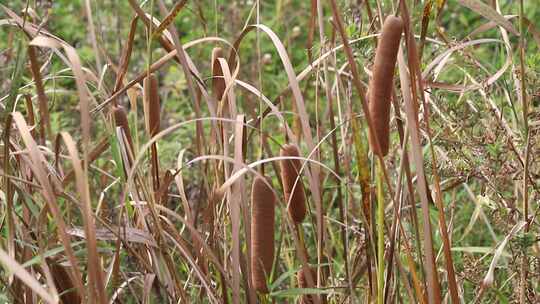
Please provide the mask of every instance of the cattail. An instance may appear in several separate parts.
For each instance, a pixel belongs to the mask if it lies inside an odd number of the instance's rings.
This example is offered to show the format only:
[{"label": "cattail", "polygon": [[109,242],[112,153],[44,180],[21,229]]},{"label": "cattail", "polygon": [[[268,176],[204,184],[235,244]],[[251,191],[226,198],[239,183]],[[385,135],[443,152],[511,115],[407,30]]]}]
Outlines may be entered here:
[{"label": "cattail", "polygon": [[[33,126],[35,122],[34,110],[32,101],[31,96],[30,94],[24,94],[25,100],[26,109],[27,113],[27,120],[29,124]],[[32,137],[36,138],[36,128],[32,128],[31,133]],[[44,135],[44,132],[40,133]]]},{"label": "cattail", "polygon": [[251,262],[252,280],[254,288],[261,293],[267,293],[268,291],[266,283],[266,279],[270,274],[274,257],[274,211],[276,200],[273,190],[266,184],[264,178],[258,177],[253,180],[251,197],[252,207],[251,232]]},{"label": "cattail", "polygon": [[[158,91],[158,86],[157,77],[153,74],[151,74],[145,78],[143,83],[144,91],[144,102],[146,122],[146,126],[150,136],[155,136],[160,130],[160,101]],[[156,191],[160,188],[159,175],[159,162],[156,142],[151,145],[151,154],[152,182],[154,191]]]},{"label": "cattail", "polygon": [[61,303],[66,304],[76,304],[81,303],[81,297],[78,292],[71,278],[66,270],[64,266],[51,261],[50,259],[47,259],[49,268],[55,285],[60,296]]},{"label": "cattail", "polygon": [[[304,192],[304,188],[302,180],[299,174],[301,166],[301,163],[299,159],[288,159],[280,161],[281,176],[282,180],[285,197],[285,202],[289,204],[288,209],[289,214],[295,223],[301,223],[304,219],[306,215],[306,200]],[[293,144],[284,145],[279,156],[286,157],[299,157],[300,155],[298,147]]]},{"label": "cattail", "polygon": [[133,143],[131,135],[128,121],[127,114],[124,108],[123,107],[118,105],[113,107],[113,114],[116,126],[122,128],[124,132],[128,142],[130,149],[133,149]]},{"label": "cattail", "polygon": [[215,47],[212,52],[212,87],[214,95],[218,101],[222,99],[226,87],[225,80],[223,77],[223,71],[219,62],[218,58],[223,58],[223,50],[219,47]]},{"label": "cattail", "polygon": [[375,154],[376,152],[374,135],[378,140],[381,154],[384,156],[388,153],[389,147],[389,120],[394,71],[401,37],[403,29],[403,22],[401,18],[392,15],[387,17],[384,23],[376,52],[373,68],[373,74],[369,89],[369,110],[373,123],[373,129],[369,137],[372,148]]},{"label": "cattail", "polygon": [[150,74],[149,77],[145,78],[143,83],[144,91],[144,107],[146,118],[146,126],[150,136],[155,136],[159,132],[160,128],[160,101],[158,91],[158,85],[157,78],[154,74]]}]

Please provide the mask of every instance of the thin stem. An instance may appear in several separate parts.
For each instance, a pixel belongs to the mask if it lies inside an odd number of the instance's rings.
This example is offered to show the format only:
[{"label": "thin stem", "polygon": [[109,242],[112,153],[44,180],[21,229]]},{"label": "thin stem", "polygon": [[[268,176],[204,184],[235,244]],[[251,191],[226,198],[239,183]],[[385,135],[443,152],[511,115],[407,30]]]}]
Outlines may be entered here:
[{"label": "thin stem", "polygon": [[384,209],[383,184],[382,167],[383,165],[380,159],[378,159],[376,169],[376,178],[377,200],[377,258],[378,262],[377,273],[377,303],[382,304],[384,301]]},{"label": "thin stem", "polygon": [[[523,204],[522,206],[523,218],[527,223],[529,218],[528,197],[528,181],[527,177],[529,173],[529,166],[530,145],[529,147],[530,139],[528,121],[528,104],[526,90],[526,74],[524,61],[525,53],[525,44],[523,24],[524,24],[524,13],[523,0],[519,0],[519,15],[520,19],[519,26],[520,37],[519,50],[520,72],[521,78],[521,86],[520,90],[523,112],[523,118],[524,132],[526,137],[525,140],[525,159],[523,175]],[[525,247],[523,254],[521,265],[521,277],[520,275],[521,286],[519,299],[519,303],[526,303],[527,299],[527,274],[529,269],[527,256]],[[525,231],[529,231],[529,225],[526,223]]]}]

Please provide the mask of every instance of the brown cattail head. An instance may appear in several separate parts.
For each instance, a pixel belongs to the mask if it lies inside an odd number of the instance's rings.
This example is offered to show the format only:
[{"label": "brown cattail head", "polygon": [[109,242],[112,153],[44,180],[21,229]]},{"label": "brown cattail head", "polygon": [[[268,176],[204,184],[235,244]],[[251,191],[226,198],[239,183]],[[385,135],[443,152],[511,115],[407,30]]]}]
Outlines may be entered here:
[{"label": "brown cattail head", "polygon": [[389,126],[391,98],[394,72],[400,41],[403,30],[403,22],[401,18],[392,15],[387,17],[383,25],[382,31],[377,48],[373,68],[373,74],[369,89],[369,111],[373,124],[373,130],[371,130],[369,138],[373,152],[377,153],[375,146],[375,142],[374,135],[378,140],[381,154],[384,156],[388,153],[389,147]]},{"label": "brown cattail head", "polygon": [[[301,167],[301,163],[299,159],[288,159],[280,161],[281,176],[282,180],[285,197],[285,202],[289,204],[288,209],[289,214],[295,223],[301,223],[304,219],[306,215],[306,201],[303,183],[301,177],[299,174]],[[299,157],[300,153],[298,147],[293,144],[286,144],[281,150],[280,156],[285,157]]]},{"label": "brown cattail head", "polygon": [[158,85],[157,78],[155,74],[151,74],[145,78],[143,83],[144,91],[144,107],[146,118],[146,126],[150,136],[154,136],[159,132],[160,128],[160,100],[158,92]]},{"label": "brown cattail head", "polygon": [[115,122],[115,125],[122,128],[125,135],[127,139],[127,141],[130,147],[130,149],[133,149],[133,144],[131,135],[128,121],[127,114],[124,108],[123,107],[118,105],[113,107],[113,114]]},{"label": "brown cattail head", "polygon": [[223,58],[223,50],[219,47],[215,47],[212,52],[212,83],[213,93],[217,100],[221,100],[225,91],[226,87],[225,80],[223,77],[223,71],[219,62],[218,58]]},{"label": "brown cattail head", "polygon": [[60,296],[61,303],[66,304],[76,304],[81,303],[81,297],[76,289],[72,279],[65,267],[47,258],[48,265],[55,285]]},{"label": "brown cattail head", "polygon": [[276,198],[273,191],[265,182],[264,178],[258,177],[253,180],[251,198],[252,208],[251,231],[251,245],[252,249],[251,254],[251,276],[254,288],[261,293],[267,293],[268,291],[266,283],[271,271],[274,257],[274,220]]}]

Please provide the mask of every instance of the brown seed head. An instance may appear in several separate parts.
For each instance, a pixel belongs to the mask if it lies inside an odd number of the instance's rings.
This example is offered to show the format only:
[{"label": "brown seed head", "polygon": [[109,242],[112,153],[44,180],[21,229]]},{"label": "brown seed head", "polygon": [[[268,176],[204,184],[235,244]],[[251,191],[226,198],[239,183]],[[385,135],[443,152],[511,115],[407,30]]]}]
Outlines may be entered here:
[{"label": "brown seed head", "polygon": [[127,114],[124,108],[123,107],[118,105],[113,107],[113,114],[116,126],[122,128],[124,132],[131,149],[133,149],[133,144],[131,135],[128,121]]},{"label": "brown seed head", "polygon": [[[301,161],[297,159],[280,160],[281,175],[285,197],[285,202],[288,203],[288,212],[295,223],[301,223],[304,219],[306,215],[306,201],[303,183],[301,177],[299,174],[301,167]],[[280,156],[285,157],[299,157],[300,153],[298,147],[293,144],[287,144],[281,149]]]},{"label": "brown seed head", "polygon": [[215,47],[212,52],[212,77],[213,75],[212,81],[213,93],[217,100],[221,100],[225,91],[226,87],[225,79],[223,77],[223,72],[220,64],[218,58],[223,58],[223,50],[219,47]]},{"label": "brown seed head", "polygon": [[151,137],[159,133],[160,127],[160,100],[158,92],[158,85],[157,78],[154,74],[150,74],[150,76],[145,78],[143,83],[144,91],[144,101],[145,115],[147,115],[146,123],[147,129]]},{"label": "brown seed head", "polygon": [[378,139],[380,150],[383,156],[387,155],[389,148],[389,122],[391,98],[394,72],[401,37],[403,30],[403,22],[401,18],[392,15],[387,17],[383,25],[382,31],[377,48],[373,68],[373,74],[369,88],[369,110],[373,123],[373,128],[369,138],[372,149],[376,154],[374,136]]},{"label": "brown seed head", "polygon": [[253,182],[251,196],[252,211],[251,226],[251,245],[252,249],[251,256],[251,268],[252,274],[251,276],[254,288],[261,293],[267,293],[268,291],[266,283],[271,271],[274,257],[274,220],[276,198],[271,188],[266,184],[264,179],[260,177],[256,177]]}]

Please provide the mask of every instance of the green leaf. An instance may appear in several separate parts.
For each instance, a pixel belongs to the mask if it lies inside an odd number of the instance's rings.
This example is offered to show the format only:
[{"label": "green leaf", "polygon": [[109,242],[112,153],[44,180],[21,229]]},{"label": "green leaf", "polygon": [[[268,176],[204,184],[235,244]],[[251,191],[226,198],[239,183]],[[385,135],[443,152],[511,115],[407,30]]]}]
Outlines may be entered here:
[{"label": "green leaf", "polygon": [[312,294],[328,294],[334,292],[333,290],[329,289],[306,288],[305,288],[293,288],[289,289],[281,290],[270,293],[270,296],[275,297],[294,297],[299,295]]},{"label": "green leaf", "polygon": [[[25,268],[41,262],[42,258],[45,258],[53,256],[58,254],[64,251],[65,250],[63,246],[60,246],[46,251],[41,255],[37,255],[32,258],[21,265],[21,266],[26,267]],[[83,241],[79,241],[77,242],[71,243],[71,247],[73,248],[86,242],[84,239]]]},{"label": "green leaf", "polygon": [[514,28],[512,24],[500,14],[492,8],[486,4],[478,0],[457,0],[460,4],[466,7],[481,15],[487,19],[496,23],[515,35],[518,36],[520,35],[518,31]]},{"label": "green leaf", "polygon": [[16,97],[21,86],[22,75],[23,65],[26,59],[26,54],[27,50],[26,46],[23,46],[22,40],[18,40],[17,45],[17,54],[15,63],[15,67],[12,76],[12,81],[8,98],[6,103],[5,110],[0,118],[4,121],[7,114],[14,110],[13,108],[15,104]]}]

